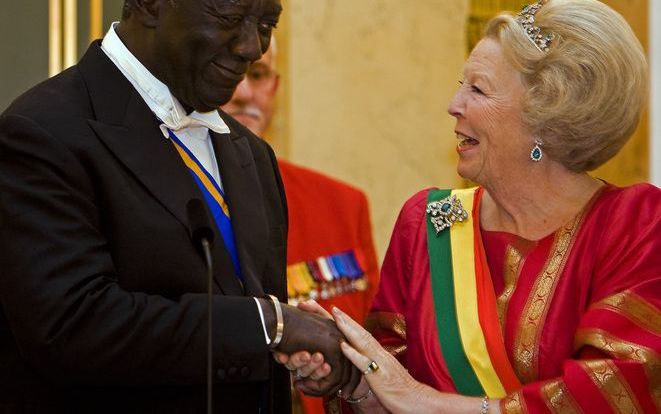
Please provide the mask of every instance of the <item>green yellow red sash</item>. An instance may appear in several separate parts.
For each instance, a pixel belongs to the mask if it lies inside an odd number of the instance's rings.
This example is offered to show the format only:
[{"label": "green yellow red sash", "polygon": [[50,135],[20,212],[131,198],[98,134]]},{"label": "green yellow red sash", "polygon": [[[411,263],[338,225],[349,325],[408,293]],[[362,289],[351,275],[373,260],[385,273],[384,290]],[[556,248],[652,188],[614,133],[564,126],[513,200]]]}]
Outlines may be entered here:
[{"label": "green yellow red sash", "polygon": [[486,395],[492,398],[500,398],[521,387],[508,358],[505,348],[497,312],[496,298],[480,234],[479,221],[479,208],[482,189],[473,188],[460,190],[431,190],[428,195],[428,203],[456,197],[468,214],[468,220],[454,222],[450,227],[437,232],[431,221],[427,220],[427,239],[438,334],[444,359],[449,372],[459,393],[474,396]]}]

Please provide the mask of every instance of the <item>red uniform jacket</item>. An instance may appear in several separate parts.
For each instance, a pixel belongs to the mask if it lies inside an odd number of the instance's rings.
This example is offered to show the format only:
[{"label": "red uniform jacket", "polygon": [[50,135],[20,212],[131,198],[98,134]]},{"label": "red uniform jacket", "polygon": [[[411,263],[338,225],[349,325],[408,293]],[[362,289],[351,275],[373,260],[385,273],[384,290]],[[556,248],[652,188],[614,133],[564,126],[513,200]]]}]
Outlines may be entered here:
[{"label": "red uniform jacket", "polygon": [[[285,189],[289,213],[289,228],[287,262],[289,265],[347,251],[353,250],[364,271],[367,282],[367,290],[341,294],[325,300],[316,299],[325,308],[330,310],[331,306],[337,306],[359,322],[363,323],[377,288],[379,275],[378,264],[372,238],[368,204],[365,193],[349,185],[314,171],[280,160],[278,162]],[[304,397],[303,402],[306,414],[323,413],[321,399]]]}]

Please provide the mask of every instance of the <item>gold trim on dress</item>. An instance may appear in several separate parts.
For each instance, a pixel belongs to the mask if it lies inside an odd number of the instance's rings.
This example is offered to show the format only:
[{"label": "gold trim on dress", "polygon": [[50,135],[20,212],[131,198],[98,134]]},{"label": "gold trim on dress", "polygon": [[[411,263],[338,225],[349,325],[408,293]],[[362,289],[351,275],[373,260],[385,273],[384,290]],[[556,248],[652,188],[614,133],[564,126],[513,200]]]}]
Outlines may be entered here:
[{"label": "gold trim on dress", "polygon": [[403,314],[392,312],[372,312],[367,315],[365,325],[366,329],[370,332],[373,333],[379,330],[391,331],[403,340],[406,340],[406,322]]},{"label": "gold trim on dress", "polygon": [[634,292],[629,290],[610,296],[599,301],[590,306],[590,308],[597,309],[606,309],[616,313],[630,320],[642,328],[647,330],[656,335],[661,336],[661,313],[656,307]]},{"label": "gold trim on dress", "polygon": [[373,335],[377,337],[386,333],[394,334],[397,338],[401,339],[402,344],[396,345],[392,344],[383,346],[391,355],[397,357],[406,352],[407,348],[406,339],[406,322],[403,314],[391,312],[372,312],[368,314],[365,323],[365,328]]},{"label": "gold trim on dress", "polygon": [[389,353],[393,356],[397,357],[407,351],[407,345],[391,346],[393,345],[384,345],[383,348]]},{"label": "gold trim on dress", "polygon": [[605,352],[610,355],[619,359],[630,360],[642,363],[650,384],[650,391],[653,400],[659,412],[661,412],[661,355],[649,348],[630,342],[623,340],[612,335],[603,330],[594,328],[584,328],[577,331],[574,343],[574,349],[577,350],[584,346],[591,346]]},{"label": "gold trim on dress", "polygon": [[619,359],[626,359],[653,365],[661,364],[661,356],[652,349],[619,338],[601,329],[595,328],[582,328],[577,331],[574,342],[574,347],[575,351],[586,345],[594,347],[607,353],[610,355]]},{"label": "gold trim on dress", "polygon": [[558,231],[550,251],[551,252],[542,270],[537,277],[535,281],[523,310],[514,344],[514,368],[522,382],[526,383],[535,380],[538,375],[539,342],[549,307],[559,279],[574,242],[584,215],[584,209],[575,219]]},{"label": "gold trim on dress", "polygon": [[505,253],[504,276],[504,287],[502,292],[497,299],[497,310],[501,328],[504,335],[505,331],[505,318],[509,301],[511,297],[522,268],[523,258],[521,254],[514,246],[508,245]]},{"label": "gold trim on dress", "polygon": [[634,395],[628,383],[622,376],[620,371],[611,360],[587,360],[582,362],[583,368],[588,374],[599,389],[614,413],[642,413],[643,411],[638,401]]},{"label": "gold trim on dress", "polygon": [[509,395],[508,395],[501,400],[501,408],[505,414],[523,414],[528,412],[523,399],[522,395],[520,391],[517,391]]},{"label": "gold trim on dress", "polygon": [[542,397],[548,408],[552,413],[565,414],[580,414],[583,412],[573,397],[563,381],[559,380],[555,380],[547,383],[541,387]]}]

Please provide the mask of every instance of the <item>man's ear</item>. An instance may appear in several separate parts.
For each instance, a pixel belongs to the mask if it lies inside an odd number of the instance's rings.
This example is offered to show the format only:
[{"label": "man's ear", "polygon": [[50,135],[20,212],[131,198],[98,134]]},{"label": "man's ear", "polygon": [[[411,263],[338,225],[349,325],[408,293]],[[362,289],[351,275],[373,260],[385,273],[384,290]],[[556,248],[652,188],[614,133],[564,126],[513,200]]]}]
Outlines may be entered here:
[{"label": "man's ear", "polygon": [[272,87],[270,91],[271,96],[272,95],[275,95],[277,92],[279,87],[280,79],[280,75],[278,72],[275,76]]},{"label": "man's ear", "polygon": [[132,10],[132,14],[140,23],[146,27],[151,28],[155,27],[157,25],[159,14],[162,8],[167,1],[168,0],[133,0]]}]

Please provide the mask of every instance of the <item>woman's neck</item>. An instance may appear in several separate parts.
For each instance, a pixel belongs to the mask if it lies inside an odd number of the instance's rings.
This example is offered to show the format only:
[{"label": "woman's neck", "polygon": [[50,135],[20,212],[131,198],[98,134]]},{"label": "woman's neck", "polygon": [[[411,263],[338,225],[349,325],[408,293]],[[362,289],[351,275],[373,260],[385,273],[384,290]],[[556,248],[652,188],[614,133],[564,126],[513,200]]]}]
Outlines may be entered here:
[{"label": "woman's neck", "polygon": [[518,180],[500,180],[496,183],[488,183],[484,185],[485,191],[481,208],[480,221],[482,228],[486,230],[508,232],[530,240],[538,240],[552,233],[577,215],[604,183],[584,173],[573,173],[556,163],[533,172],[524,179]]}]

